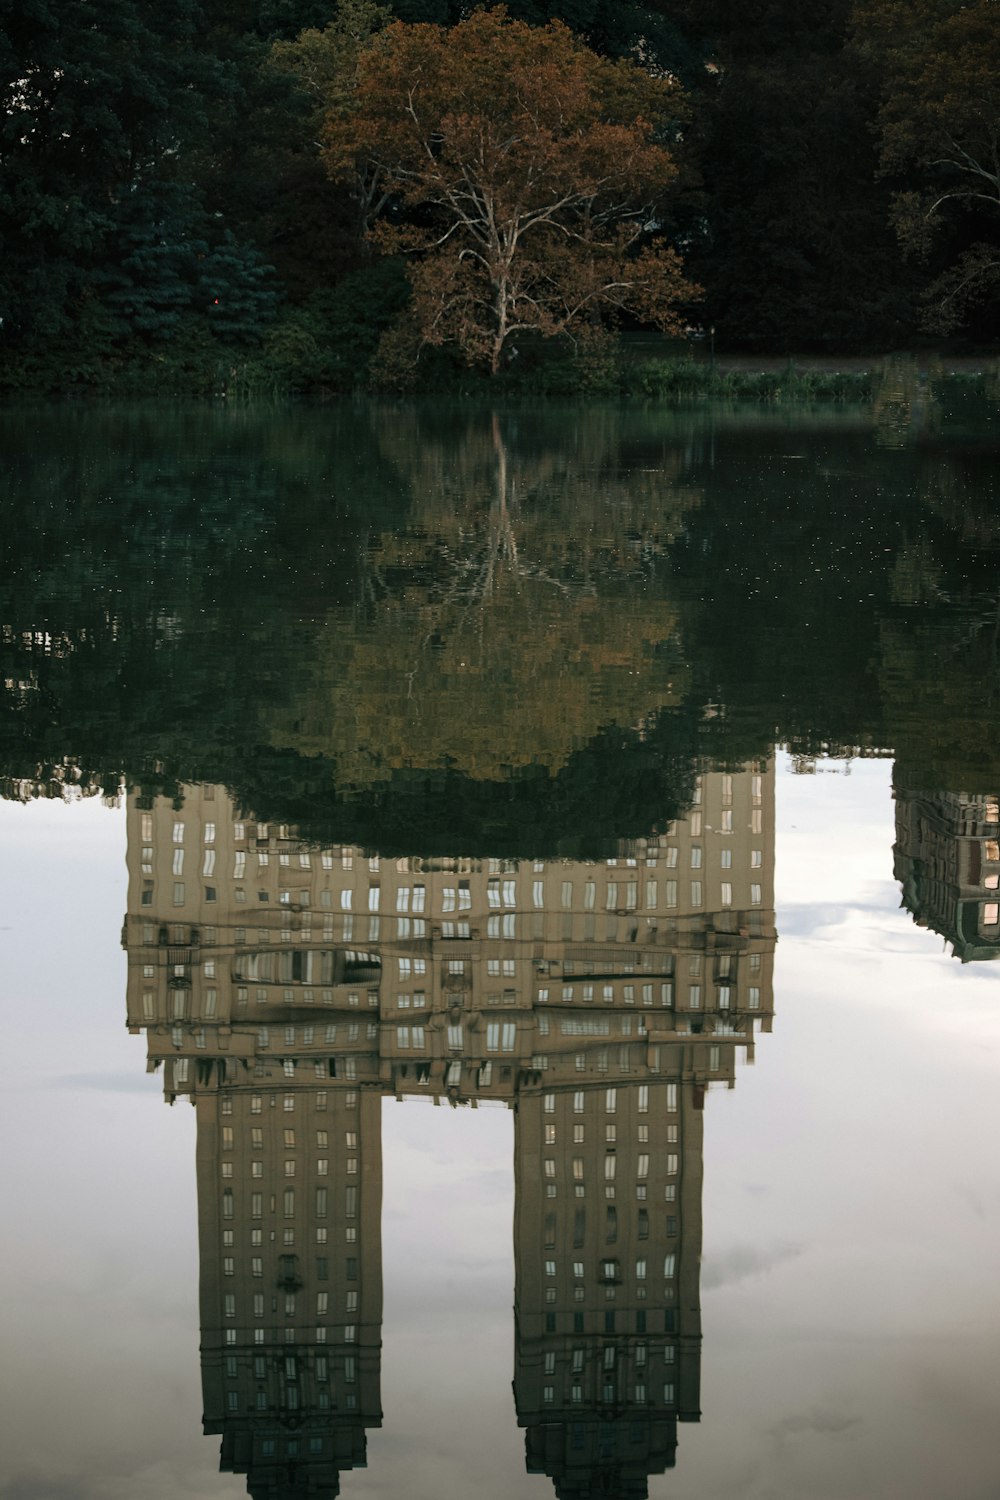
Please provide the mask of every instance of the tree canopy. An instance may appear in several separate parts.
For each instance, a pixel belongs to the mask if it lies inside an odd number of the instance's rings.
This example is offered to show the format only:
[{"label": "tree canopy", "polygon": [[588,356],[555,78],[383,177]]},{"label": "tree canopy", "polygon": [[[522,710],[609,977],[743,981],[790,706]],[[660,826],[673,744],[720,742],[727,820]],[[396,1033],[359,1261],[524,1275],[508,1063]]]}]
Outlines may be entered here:
[{"label": "tree canopy", "polygon": [[360,56],[354,109],[330,111],[324,137],[326,165],[335,178],[352,169],[368,182],[380,182],[397,212],[375,226],[375,240],[382,248],[412,255],[413,312],[422,342],[457,345],[468,359],[497,372],[513,335],[531,332],[546,336],[589,331],[626,310],[668,332],[682,327],[677,305],[696,291],[683,277],[677,252],[655,238],[659,206],[677,171],[665,142],[682,105],[676,85],[624,60],[612,62],[587,49],[560,21],[536,28],[509,19],[503,7],[475,13],[452,28],[394,23]]},{"label": "tree canopy", "polygon": [[882,99],[877,121],[883,174],[894,184],[893,218],[905,249],[926,256],[937,240],[951,241],[945,267],[928,288],[929,324],[936,332],[949,332],[962,321],[963,314],[1000,286],[1000,21],[994,0],[859,0],[855,18],[861,50],[876,62],[882,81]]},{"label": "tree canopy", "polygon": [[468,385],[469,361],[545,389],[577,387],[611,364],[574,358],[575,343],[611,326],[677,329],[688,319],[713,328],[718,352],[878,351],[925,344],[927,331],[981,348],[1000,338],[1000,39],[995,0],[764,0],[516,0],[473,7],[460,0],[181,0],[167,12],[153,0],[0,0],[0,389],[3,393],[337,391],[396,381],[420,346],[426,378]]}]

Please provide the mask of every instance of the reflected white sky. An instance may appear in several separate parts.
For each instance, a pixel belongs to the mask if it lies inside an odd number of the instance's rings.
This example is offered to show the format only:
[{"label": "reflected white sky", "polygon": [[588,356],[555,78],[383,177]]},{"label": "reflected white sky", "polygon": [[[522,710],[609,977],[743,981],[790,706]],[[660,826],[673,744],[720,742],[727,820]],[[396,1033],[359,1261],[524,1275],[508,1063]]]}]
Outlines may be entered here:
[{"label": "reflected white sky", "polygon": [[[705,1119],[702,1424],[680,1428],[676,1470],[650,1482],[651,1497],[721,1496],[983,1500],[1000,1492],[994,1420],[1000,1380],[1000,1299],[995,1268],[1000,1237],[1000,1188],[995,1157],[1000,1098],[1000,965],[962,966],[898,907],[888,761],[778,778],[776,1021],[733,1091],[710,1094]],[[218,1474],[218,1439],[200,1436],[193,1110],[161,1104],[158,1078],[144,1075],[144,1042],[124,1031],[124,817],[94,803],[0,805],[0,998],[5,1046],[0,1060],[5,1290],[0,1320],[0,1500],[213,1500],[245,1495],[243,1479]],[[552,1483],[526,1474],[513,1408],[511,1119],[506,1113],[385,1104],[383,1396],[384,1428],[369,1434],[369,1469],[342,1476],[343,1496],[547,1497]]]}]

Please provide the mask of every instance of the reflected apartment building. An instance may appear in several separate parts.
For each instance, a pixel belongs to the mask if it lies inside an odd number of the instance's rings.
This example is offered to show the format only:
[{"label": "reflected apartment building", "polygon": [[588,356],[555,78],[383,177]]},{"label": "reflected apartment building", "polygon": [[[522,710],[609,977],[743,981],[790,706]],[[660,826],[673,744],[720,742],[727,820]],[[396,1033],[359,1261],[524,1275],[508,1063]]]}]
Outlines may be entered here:
[{"label": "reflected apartment building", "polygon": [[315,848],[290,828],[244,817],[219,786],[187,786],[178,800],[131,798],[128,809],[128,1026],[147,1032],[148,1068],[161,1070],[167,1099],[189,1098],[197,1110],[204,1431],[222,1436],[222,1468],[244,1474],[253,1497],[335,1496],[342,1472],[365,1462],[367,1429],[381,1424],[381,1098],[515,1109],[515,1402],[530,1471],[549,1475],[559,1496],[646,1495],[648,1477],[673,1465],[677,1423],[699,1419],[702,1111],[708,1089],[733,1085],[738,1048],[752,1058],[755,1032],[770,1029],[773,1006],[773,772],[766,766],[700,776],[688,817],[600,862],[379,858],[351,847]]},{"label": "reflected apartment building", "polygon": [[908,792],[895,789],[894,875],[902,886],[902,905],[909,910],[918,926],[927,927],[944,937],[963,963],[1000,957],[1000,799],[994,795],[974,796],[946,791]]}]

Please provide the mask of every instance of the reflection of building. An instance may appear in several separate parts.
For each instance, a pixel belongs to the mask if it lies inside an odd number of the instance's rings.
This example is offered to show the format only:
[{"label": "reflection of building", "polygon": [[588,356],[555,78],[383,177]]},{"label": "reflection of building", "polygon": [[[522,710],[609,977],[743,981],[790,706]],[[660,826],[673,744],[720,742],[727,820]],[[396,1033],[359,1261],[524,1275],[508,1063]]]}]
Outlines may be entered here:
[{"label": "reflection of building", "polygon": [[[567,944],[561,957],[561,984],[536,985],[537,1024],[547,1029],[543,1074],[520,1094],[515,1140],[516,1398],[519,1422],[526,1427],[528,1467],[551,1476],[559,1497],[645,1496],[648,1476],[673,1465],[677,1422],[699,1419],[702,1108],[707,1085],[733,1082],[736,1047],[752,1049],[754,1025],[770,1026],[773,946],[773,787],[770,778],[754,773],[702,777],[699,805],[658,844],[637,852],[636,883],[661,900],[678,901],[588,949]],[[601,875],[620,887],[620,869]]]},{"label": "reflection of building", "polygon": [[995,795],[973,797],[951,792],[908,793],[897,790],[894,874],[902,886],[902,902],[920,926],[928,927],[945,937],[963,962],[1000,957],[1000,803]]},{"label": "reflection of building", "polygon": [[[167,800],[129,805],[128,1019],[132,1029],[147,1028],[150,1067],[163,1066],[167,1096],[188,1095],[196,1105],[204,1430],[222,1436],[221,1467],[245,1475],[253,1500],[331,1500],[339,1491],[339,1472],[365,1463],[365,1429],[381,1421],[379,1389],[382,1303],[380,1229],[381,1181],[380,1094],[357,1081],[377,1082],[377,1017],[360,1018],[360,993],[335,991],[351,1018],[337,1015],[330,986],[316,990],[301,981],[312,973],[309,897],[323,865],[275,831],[240,821],[220,788],[189,788],[178,811]],[[295,901],[278,897],[294,865]],[[246,899],[246,871],[253,874],[252,905]]]},{"label": "reflection of building", "polygon": [[700,1360],[699,1264],[701,1235],[701,1085],[695,1081],[697,1046],[672,1044],[659,1048],[664,1077],[642,1068],[643,1083],[608,1073],[606,1083],[522,1096],[517,1124],[515,1253],[517,1262],[515,1395],[519,1422],[526,1427],[528,1468],[552,1476],[559,1496],[645,1496],[647,1476],[673,1465],[677,1422],[699,1420]]},{"label": "reflection of building", "polygon": [[381,1306],[380,1241],[380,1097],[343,1088],[293,1087],[261,1079],[249,1090],[225,1088],[198,1094],[198,1168],[201,1269],[202,1366],[205,1432],[222,1434],[222,1468],[246,1474],[253,1499],[337,1494],[339,1471],[365,1462],[365,1427],[380,1424],[379,1387]]},{"label": "reflection of building", "polygon": [[773,945],[773,780],[769,769],[701,777],[688,818],[604,863],[382,860],[349,847],[319,850],[300,843],[292,829],[241,818],[220,788],[188,787],[182,802],[129,803],[128,1024],[147,1031],[150,1068],[163,1067],[166,1096],[188,1095],[197,1106],[204,1429],[222,1435],[223,1467],[246,1473],[254,1497],[335,1495],[339,1471],[364,1462],[364,1428],[378,1424],[381,1293],[379,1124],[382,1093],[472,1104],[496,1099],[516,1108],[516,1403],[531,1468],[551,1475],[559,1495],[645,1494],[647,1476],[672,1464],[678,1421],[699,1418],[701,1110],[708,1085],[733,1085],[736,1047],[752,1052],[755,1028],[770,1029]]}]

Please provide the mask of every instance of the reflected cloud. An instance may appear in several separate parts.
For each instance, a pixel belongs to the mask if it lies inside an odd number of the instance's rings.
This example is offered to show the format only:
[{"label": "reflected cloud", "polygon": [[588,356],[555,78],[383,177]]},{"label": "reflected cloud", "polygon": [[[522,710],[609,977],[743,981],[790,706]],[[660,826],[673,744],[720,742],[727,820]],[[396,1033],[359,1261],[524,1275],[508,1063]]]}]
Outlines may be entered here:
[{"label": "reflected cloud", "polygon": [[702,1263],[702,1283],[705,1288],[711,1290],[738,1283],[768,1273],[778,1265],[797,1258],[806,1252],[804,1244],[784,1243],[765,1250],[747,1245],[736,1246],[720,1255],[707,1256]]},{"label": "reflected cloud", "polygon": [[[973,1215],[980,1221],[984,1221],[987,1217],[984,1196],[978,1185],[974,1187],[971,1183],[956,1182],[953,1186],[954,1195],[967,1206]],[[996,1197],[995,1191],[991,1196]]]},{"label": "reflected cloud", "polygon": [[[826,902],[800,903],[782,903],[782,932],[784,936],[806,938],[837,933],[846,925],[881,927],[886,933],[894,930],[893,918],[886,919],[884,889],[872,882],[867,900],[863,887],[860,898],[849,903],[838,900],[835,913]],[[902,942],[898,951],[911,951]]]},{"label": "reflected cloud", "polygon": [[790,1437],[805,1433],[810,1433],[824,1436],[837,1437],[864,1424],[861,1416],[832,1412],[814,1411],[792,1414],[772,1426],[769,1430],[772,1437],[781,1442]]},{"label": "reflected cloud", "polygon": [[0,1488],[0,1500],[159,1500],[168,1495],[177,1500],[189,1495],[195,1500],[203,1494],[197,1482],[185,1473],[183,1466],[170,1462],[158,1462],[134,1469],[110,1459],[110,1468],[86,1475],[45,1476],[37,1474],[16,1475]]},{"label": "reflected cloud", "polygon": [[139,1094],[147,1094],[151,1086],[135,1076],[121,1072],[98,1072],[56,1075],[41,1086],[51,1089],[66,1090],[84,1089],[105,1092]]},{"label": "reflected cloud", "polygon": [[29,1475],[20,1475],[14,1477],[0,1488],[0,1500],[84,1500],[97,1493],[91,1482],[82,1477],[60,1479]]}]

